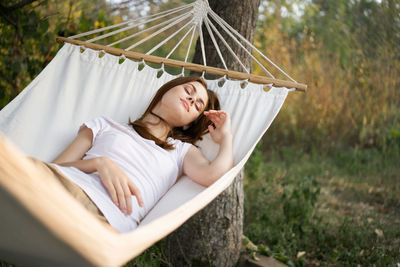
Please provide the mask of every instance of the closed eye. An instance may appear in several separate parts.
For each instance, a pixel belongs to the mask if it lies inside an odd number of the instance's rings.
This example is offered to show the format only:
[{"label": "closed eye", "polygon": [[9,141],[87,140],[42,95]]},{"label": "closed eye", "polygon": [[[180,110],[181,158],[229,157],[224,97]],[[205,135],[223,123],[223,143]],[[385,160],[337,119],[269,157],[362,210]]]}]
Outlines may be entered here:
[{"label": "closed eye", "polygon": [[198,112],[199,111],[200,113],[200,111],[203,106],[202,102],[200,101],[199,100],[196,104],[196,108]]},{"label": "closed eye", "polygon": [[[193,95],[193,93],[197,92],[196,88],[191,84],[188,85],[190,86],[184,86],[184,88],[185,92],[189,95]],[[204,106],[204,102],[201,98],[197,101],[196,102],[195,107],[198,112],[200,112],[201,108]]]}]

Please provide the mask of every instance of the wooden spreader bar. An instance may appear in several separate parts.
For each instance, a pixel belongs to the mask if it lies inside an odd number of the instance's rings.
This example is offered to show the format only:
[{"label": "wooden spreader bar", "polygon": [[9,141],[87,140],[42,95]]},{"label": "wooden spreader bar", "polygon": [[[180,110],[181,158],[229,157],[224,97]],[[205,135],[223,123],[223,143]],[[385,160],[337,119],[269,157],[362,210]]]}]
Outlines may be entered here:
[{"label": "wooden spreader bar", "polygon": [[191,63],[149,55],[130,51],[126,51],[122,49],[105,46],[72,39],[63,37],[57,37],[56,41],[60,43],[65,42],[96,50],[102,50],[110,54],[118,56],[124,55],[127,58],[138,60],[143,60],[149,62],[167,65],[173,67],[186,69],[202,73],[203,71],[207,73],[222,76],[226,75],[227,77],[240,80],[248,80],[254,83],[261,84],[272,84],[277,87],[295,88],[300,91],[305,92],[307,88],[307,85],[290,81],[288,81],[262,76],[223,69]]}]

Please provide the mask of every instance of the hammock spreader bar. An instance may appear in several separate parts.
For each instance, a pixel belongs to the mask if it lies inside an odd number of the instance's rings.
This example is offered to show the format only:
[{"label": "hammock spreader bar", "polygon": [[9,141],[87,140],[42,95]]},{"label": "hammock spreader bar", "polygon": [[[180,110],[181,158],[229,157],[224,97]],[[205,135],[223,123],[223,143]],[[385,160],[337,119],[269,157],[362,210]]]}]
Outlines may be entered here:
[{"label": "hammock spreader bar", "polygon": [[[130,45],[125,51],[129,51],[152,38],[157,45],[148,51],[145,55],[150,55],[156,50],[181,32],[185,28],[193,29],[192,36],[197,32],[200,43],[204,68],[202,70],[202,76],[206,72],[218,75],[222,74],[231,78],[242,79],[244,75],[227,74],[228,68],[219,47],[216,37],[221,41],[233,56],[243,69],[246,75],[250,72],[241,60],[239,59],[214,25],[214,23],[218,24],[220,27],[236,45],[245,51],[252,61],[258,65],[271,80],[267,83],[263,83],[264,88],[273,85],[279,86],[283,83],[277,81],[274,75],[266,68],[267,66],[260,62],[253,53],[257,54],[288,79],[289,83],[293,82],[292,86],[289,90],[295,90],[306,91],[306,85],[300,84],[285,72],[261,52],[244,37],[234,29],[211,9],[207,0],[197,0],[190,4],[139,19],[132,20],[126,23],[117,24],[118,27],[128,25],[129,26],[115,30],[116,26],[109,26],[89,32],[85,34],[80,34],[69,38],[74,39],[96,33],[104,33],[89,40],[80,40],[87,43],[104,39],[117,34],[125,32],[121,39],[108,44],[100,44],[111,47],[141,35],[140,41]],[[210,70],[207,66],[203,32],[202,25],[209,35],[225,70],[225,72]],[[182,42],[188,34],[187,32],[184,37],[178,42],[168,56],[160,56],[168,59],[171,54]],[[173,27],[173,34],[167,34],[168,38],[158,36]],[[154,25],[147,23],[156,21],[162,18],[168,18],[167,20]],[[135,28],[139,31],[126,37],[127,32]],[[182,22],[187,19],[189,19],[183,27]],[[149,35],[145,34],[157,29],[159,29]],[[252,82],[259,83],[256,79],[252,78]],[[161,64],[169,64],[164,59]],[[183,74],[185,67],[181,65]],[[120,53],[116,55],[124,55],[124,53]],[[141,27],[147,24],[148,27]],[[187,62],[187,55],[184,61]],[[110,32],[105,32],[109,30],[114,30]],[[160,38],[163,40],[154,40]],[[161,63],[157,60],[156,63]]]},{"label": "hammock spreader bar", "polygon": [[159,57],[130,51],[126,51],[122,49],[105,46],[72,39],[63,37],[57,37],[57,42],[61,43],[65,42],[81,46],[95,50],[106,52],[113,55],[120,56],[124,55],[127,58],[138,60],[142,60],[153,63],[162,64],[177,68],[183,68],[201,73],[204,72],[215,75],[221,76],[225,76],[232,79],[243,80],[247,80],[254,83],[261,84],[272,84],[277,87],[295,88],[300,91],[305,92],[307,88],[306,84],[299,83],[262,76],[229,70],[197,64]]}]

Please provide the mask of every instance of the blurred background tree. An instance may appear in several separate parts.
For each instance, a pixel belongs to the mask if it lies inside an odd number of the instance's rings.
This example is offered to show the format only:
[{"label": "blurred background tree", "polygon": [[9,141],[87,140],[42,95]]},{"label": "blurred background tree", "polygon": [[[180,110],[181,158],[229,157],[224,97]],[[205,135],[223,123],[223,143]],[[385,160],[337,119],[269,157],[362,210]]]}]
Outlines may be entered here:
[{"label": "blurred background tree", "polygon": [[102,27],[121,20],[119,16],[109,16],[111,11],[108,3],[104,0],[87,1],[71,0],[67,1],[45,0],[39,1],[27,0],[0,1],[0,78],[0,107],[4,106],[26,87],[52,59],[60,46],[55,41],[56,36],[68,36],[96,28]]}]

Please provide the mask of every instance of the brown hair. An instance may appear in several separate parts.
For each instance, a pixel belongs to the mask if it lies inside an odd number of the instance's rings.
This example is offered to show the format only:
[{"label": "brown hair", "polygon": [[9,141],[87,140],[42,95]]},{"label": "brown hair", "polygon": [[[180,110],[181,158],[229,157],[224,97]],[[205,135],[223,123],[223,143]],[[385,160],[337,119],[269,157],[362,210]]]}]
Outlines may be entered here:
[{"label": "brown hair", "polygon": [[[165,93],[176,86],[195,81],[200,83],[207,89],[208,101],[204,111],[212,109],[216,110],[220,109],[220,104],[217,95],[212,91],[208,89],[205,80],[197,76],[189,76],[185,77],[179,77],[168,82],[159,88],[143,115],[132,123],[129,119],[129,123],[136,131],[140,135],[144,138],[155,141],[156,144],[165,149],[169,150],[173,150],[174,146],[166,141],[160,139],[151,134],[147,126],[143,121],[144,117],[153,111],[153,109],[162,98]],[[202,140],[202,136],[208,132],[208,127],[211,123],[211,122],[202,112],[190,125],[185,131],[182,127],[174,127],[168,134],[169,137],[193,144],[198,140]]]}]

